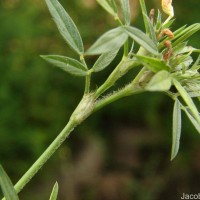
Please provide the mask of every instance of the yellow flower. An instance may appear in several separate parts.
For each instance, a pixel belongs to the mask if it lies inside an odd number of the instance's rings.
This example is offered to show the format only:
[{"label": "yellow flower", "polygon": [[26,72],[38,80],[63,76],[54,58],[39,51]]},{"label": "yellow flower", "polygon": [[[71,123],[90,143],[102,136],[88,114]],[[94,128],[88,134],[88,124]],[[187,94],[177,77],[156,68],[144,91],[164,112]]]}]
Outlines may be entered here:
[{"label": "yellow flower", "polygon": [[162,0],[162,8],[164,12],[168,15],[169,15],[169,16],[171,19],[174,15],[174,10],[172,4],[172,0]]}]

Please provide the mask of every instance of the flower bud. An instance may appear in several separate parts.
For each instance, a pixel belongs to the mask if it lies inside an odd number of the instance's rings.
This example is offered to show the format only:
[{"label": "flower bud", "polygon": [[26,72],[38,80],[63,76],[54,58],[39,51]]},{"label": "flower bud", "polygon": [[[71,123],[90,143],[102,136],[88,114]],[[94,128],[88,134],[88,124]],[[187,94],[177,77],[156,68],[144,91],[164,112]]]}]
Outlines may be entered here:
[{"label": "flower bud", "polygon": [[174,10],[172,4],[172,0],[162,0],[162,8],[165,13],[170,16],[171,19],[174,15]]}]

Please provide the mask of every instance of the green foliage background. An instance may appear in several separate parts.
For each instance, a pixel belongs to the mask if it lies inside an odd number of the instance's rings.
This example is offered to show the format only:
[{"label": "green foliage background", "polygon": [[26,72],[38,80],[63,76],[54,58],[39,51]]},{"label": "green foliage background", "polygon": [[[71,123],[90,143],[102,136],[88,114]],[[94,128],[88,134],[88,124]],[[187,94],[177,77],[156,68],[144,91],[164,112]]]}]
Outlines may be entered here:
[{"label": "green foliage background", "polygon": [[[148,93],[123,99],[109,106],[91,117],[82,125],[78,128],[64,145],[25,189],[21,194],[22,199],[47,199],[56,180],[61,184],[60,199],[68,199],[72,200],[81,199],[130,199],[147,200],[160,199],[165,194],[166,199],[179,199],[183,192],[198,193],[200,172],[200,164],[199,160],[200,150],[199,144],[200,138],[184,116],[180,153],[174,162],[170,163],[172,103],[167,97],[156,93]],[[57,54],[73,56],[72,52],[59,34],[51,18],[44,1],[38,0],[31,1],[9,0],[0,0],[0,161],[14,182],[16,182],[62,129],[82,95],[84,80],[72,77],[64,72],[50,66],[39,57],[40,54]],[[110,27],[116,26],[115,22],[92,0],[62,0],[61,3],[76,22],[87,48],[102,33]],[[198,0],[183,0],[174,2],[176,22],[172,30],[186,24],[199,22],[200,18],[199,10],[200,6]],[[82,182],[69,173],[76,173],[70,168],[83,169],[82,173],[88,176],[91,172],[84,164],[84,156],[89,159],[95,157],[89,163],[101,163],[92,169],[97,172],[89,179],[85,178]],[[114,66],[93,77],[97,84],[103,82]],[[139,16],[133,20],[133,24],[143,27],[142,19],[137,7],[135,14]],[[200,49],[199,32],[189,43]],[[146,6],[159,8],[160,1],[154,0]],[[95,154],[84,155],[85,149]],[[101,186],[105,183],[109,182],[105,188]],[[95,58],[91,58],[89,62],[93,63]],[[106,189],[110,192],[107,196]],[[131,73],[127,78],[131,77]]]}]

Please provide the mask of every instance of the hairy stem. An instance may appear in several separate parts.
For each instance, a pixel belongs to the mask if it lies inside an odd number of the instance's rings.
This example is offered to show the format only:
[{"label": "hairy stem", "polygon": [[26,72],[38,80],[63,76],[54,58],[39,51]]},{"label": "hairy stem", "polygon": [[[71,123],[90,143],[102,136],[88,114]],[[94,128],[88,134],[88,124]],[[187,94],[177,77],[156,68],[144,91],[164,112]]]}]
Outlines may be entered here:
[{"label": "hairy stem", "polygon": [[[65,140],[76,126],[76,124],[71,120],[70,119],[68,123],[65,127],[57,137],[44,152],[38,159],[31,167],[22,177],[16,184],[15,187],[16,192],[19,193],[25,186],[33,177],[47,161],[52,155],[60,146]],[[5,200],[4,198],[3,200]]]},{"label": "hairy stem", "polygon": [[92,112],[95,112],[109,104],[122,98],[128,96],[138,93],[142,92],[143,90],[139,87],[138,86],[134,87],[135,86],[131,83],[129,84],[122,89],[118,91],[114,92],[114,93],[109,95],[104,98],[103,98],[96,102],[96,104],[94,108],[94,111]]},{"label": "hairy stem", "polygon": [[114,85],[116,81],[126,74],[130,69],[136,66],[138,66],[138,63],[135,61],[131,60],[127,60],[127,58],[124,59],[126,60],[122,59],[122,60],[110,75],[104,83],[104,84],[99,87],[95,94],[96,99],[97,98],[107,90]]}]

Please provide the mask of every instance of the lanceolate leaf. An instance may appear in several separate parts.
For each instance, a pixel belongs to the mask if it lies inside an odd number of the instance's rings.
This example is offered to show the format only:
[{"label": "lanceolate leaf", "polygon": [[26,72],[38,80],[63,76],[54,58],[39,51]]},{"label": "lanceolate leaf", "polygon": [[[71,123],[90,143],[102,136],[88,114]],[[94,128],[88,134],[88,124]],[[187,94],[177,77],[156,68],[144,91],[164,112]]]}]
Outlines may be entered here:
[{"label": "lanceolate leaf", "polygon": [[0,185],[3,193],[6,199],[7,200],[19,200],[19,199],[12,183],[8,176],[1,165],[0,166]]},{"label": "lanceolate leaf", "polygon": [[186,114],[190,120],[191,122],[194,126],[198,132],[199,134],[200,132],[200,123],[198,123],[195,119],[187,109],[188,108],[184,108],[184,110]]},{"label": "lanceolate leaf", "polygon": [[57,200],[58,192],[59,186],[58,188],[58,183],[56,182],[54,186],[49,200]]},{"label": "lanceolate leaf", "polygon": [[148,23],[145,16],[146,15],[147,17],[148,14],[147,13],[146,4],[145,6],[145,1],[144,0],[140,0],[140,4],[143,16],[144,23],[146,32],[148,35],[149,31]]},{"label": "lanceolate leaf", "polygon": [[200,118],[199,113],[196,107],[191,98],[187,92],[184,88],[176,79],[172,79],[174,85],[187,105],[191,111],[191,112],[198,123],[200,124]]},{"label": "lanceolate leaf", "polygon": [[114,49],[118,49],[124,44],[128,37],[127,33],[125,33],[123,29],[120,27],[113,29],[107,32],[100,37],[89,49],[86,53],[88,55],[100,54],[112,51]]},{"label": "lanceolate leaf", "polygon": [[169,71],[170,68],[169,67],[163,60],[160,60],[155,58],[144,56],[139,55],[135,55],[138,61],[150,70],[154,72],[157,72],[163,70]]},{"label": "lanceolate leaf", "polygon": [[128,25],[130,24],[131,19],[130,8],[130,4],[129,0],[120,0],[121,2],[122,10],[124,18],[125,24]]},{"label": "lanceolate leaf", "polygon": [[154,27],[152,23],[147,15],[144,15],[144,17],[145,17],[148,24],[149,32],[151,38],[155,45],[157,45],[156,33],[155,32]]},{"label": "lanceolate leaf", "polygon": [[98,72],[106,68],[113,60],[116,56],[119,50],[118,48],[117,50],[113,50],[113,51],[102,54],[98,59],[95,64],[94,63],[93,70],[94,72]]},{"label": "lanceolate leaf", "polygon": [[[171,44],[174,46],[175,46],[180,43],[187,40],[187,39],[195,33],[200,30],[200,23],[195,23],[197,24],[194,24],[188,27],[183,31],[180,33],[180,37],[175,41]],[[176,36],[174,39],[175,39],[178,37]]]},{"label": "lanceolate leaf", "polygon": [[158,12],[156,22],[156,30],[160,30],[162,23],[161,13],[158,9]]},{"label": "lanceolate leaf", "polygon": [[56,55],[48,55],[46,56],[41,56],[42,58],[51,64],[62,69],[63,70],[73,75],[80,76],[86,76],[87,74],[87,70],[86,66],[74,59],[68,57]]},{"label": "lanceolate leaf", "polygon": [[171,85],[171,77],[169,76],[169,72],[162,70],[155,74],[151,80],[146,87],[147,90],[152,91],[168,91],[170,89]]},{"label": "lanceolate leaf", "polygon": [[68,14],[64,9],[60,3],[56,0],[45,0],[51,14],[61,34],[67,43],[80,55],[84,53],[84,49],[81,37],[77,28],[73,21]]},{"label": "lanceolate leaf", "polygon": [[117,8],[114,0],[97,0],[98,3],[109,13],[113,16],[116,17],[117,15]]},{"label": "lanceolate leaf", "polygon": [[181,132],[181,105],[178,99],[177,98],[174,105],[173,116],[173,126],[172,143],[171,160],[173,160],[177,154],[179,149],[180,140]]},{"label": "lanceolate leaf", "polygon": [[200,60],[200,54],[194,63],[191,68],[191,70],[194,70],[199,69],[199,65],[198,67]]},{"label": "lanceolate leaf", "polygon": [[155,55],[159,55],[158,50],[155,44],[154,43],[148,36],[138,29],[133,27],[127,26],[125,26],[123,27],[128,35],[136,42],[149,52]]}]

